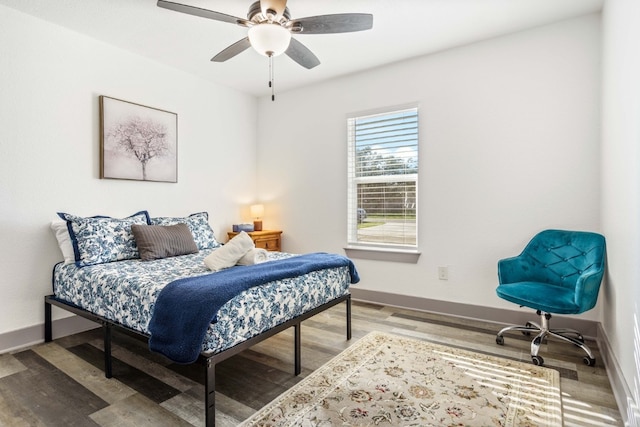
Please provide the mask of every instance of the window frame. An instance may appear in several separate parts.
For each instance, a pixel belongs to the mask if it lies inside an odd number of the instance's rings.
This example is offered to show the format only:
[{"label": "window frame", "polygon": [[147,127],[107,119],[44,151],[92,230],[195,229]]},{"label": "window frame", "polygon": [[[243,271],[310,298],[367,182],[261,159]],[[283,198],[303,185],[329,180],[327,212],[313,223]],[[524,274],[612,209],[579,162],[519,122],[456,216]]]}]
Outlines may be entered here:
[{"label": "window frame", "polygon": [[[420,145],[420,112],[418,103],[407,104],[348,114],[346,118],[347,151],[347,243],[345,250],[349,256],[378,260],[405,262],[416,262],[420,254],[418,236],[419,222],[418,207],[419,194],[418,189],[420,169],[419,153]],[[375,176],[357,176],[357,141],[355,136],[356,126],[356,120],[379,116],[388,116],[414,110],[417,118],[416,131],[416,145],[407,145],[416,150],[417,173],[411,174],[404,174],[396,175],[390,174]],[[415,184],[415,244],[358,241],[358,222],[357,218],[358,200],[358,184],[369,182],[377,183],[390,182],[397,182],[400,175],[403,181],[409,181]]]}]

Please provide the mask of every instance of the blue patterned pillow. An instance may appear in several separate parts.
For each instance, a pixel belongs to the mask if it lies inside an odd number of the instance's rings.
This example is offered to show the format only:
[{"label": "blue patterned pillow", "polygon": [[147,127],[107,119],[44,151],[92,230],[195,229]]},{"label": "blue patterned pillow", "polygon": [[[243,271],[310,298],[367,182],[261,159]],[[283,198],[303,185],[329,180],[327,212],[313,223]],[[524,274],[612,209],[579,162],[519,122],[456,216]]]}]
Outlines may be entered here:
[{"label": "blue patterned pillow", "polygon": [[76,264],[78,267],[128,259],[140,258],[134,237],[131,230],[131,224],[150,224],[149,216],[147,211],[141,211],[126,218],[120,219],[103,216],[81,217],[65,213],[58,213],[59,217],[67,222],[67,226],[74,250]]},{"label": "blue patterned pillow", "polygon": [[187,217],[157,217],[151,218],[151,225],[161,225],[165,226],[181,223],[186,223],[193,235],[194,240],[199,250],[214,248],[221,246],[221,245],[216,239],[213,231],[208,222],[208,212],[193,213]]}]

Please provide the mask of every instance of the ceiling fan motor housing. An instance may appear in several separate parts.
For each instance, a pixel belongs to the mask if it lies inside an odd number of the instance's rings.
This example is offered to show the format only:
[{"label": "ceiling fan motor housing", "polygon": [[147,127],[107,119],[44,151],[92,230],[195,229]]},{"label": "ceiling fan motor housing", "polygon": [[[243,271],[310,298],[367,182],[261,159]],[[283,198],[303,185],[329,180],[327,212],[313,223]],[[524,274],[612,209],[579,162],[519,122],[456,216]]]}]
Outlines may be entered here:
[{"label": "ceiling fan motor housing", "polygon": [[[256,0],[249,8],[247,15],[247,19],[252,22],[259,23],[270,20],[272,21],[277,15],[277,11],[270,9],[266,9],[266,16],[262,13],[261,2]],[[285,7],[282,17],[279,21],[273,21],[278,23],[283,24],[289,21],[291,17],[290,15],[289,8]]]}]

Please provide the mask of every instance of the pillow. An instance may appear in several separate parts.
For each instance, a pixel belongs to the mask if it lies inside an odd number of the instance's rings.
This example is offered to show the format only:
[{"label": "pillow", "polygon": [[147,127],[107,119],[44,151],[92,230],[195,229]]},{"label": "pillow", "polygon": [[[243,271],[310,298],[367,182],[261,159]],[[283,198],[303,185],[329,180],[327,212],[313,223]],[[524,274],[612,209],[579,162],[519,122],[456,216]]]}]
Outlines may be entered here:
[{"label": "pillow", "polygon": [[60,217],[66,221],[75,256],[75,262],[78,267],[128,259],[139,258],[138,252],[134,237],[131,231],[131,224],[149,224],[149,216],[147,211],[141,211],[126,218],[120,219],[102,216],[86,217],[80,217],[65,213],[57,213]]},{"label": "pillow", "polygon": [[208,212],[193,213],[187,217],[159,217],[151,218],[150,224],[155,225],[172,225],[185,222],[191,231],[195,242],[199,250],[214,248],[221,246],[221,245],[216,239],[213,231],[208,222]]},{"label": "pillow", "polygon": [[75,255],[73,247],[68,230],[66,221],[59,220],[51,221],[51,228],[55,235],[58,242],[58,245],[63,255],[64,259],[64,264],[71,264],[75,262]]},{"label": "pillow", "polygon": [[241,232],[226,243],[226,244],[211,252],[204,260],[205,265],[212,271],[218,271],[233,266],[246,254],[255,247],[254,243],[250,236],[245,232]]},{"label": "pillow", "polygon": [[135,239],[141,260],[145,261],[181,255],[197,253],[198,249],[194,241],[192,233],[186,224],[182,223],[168,226],[154,225],[146,225],[132,224],[131,229]]}]

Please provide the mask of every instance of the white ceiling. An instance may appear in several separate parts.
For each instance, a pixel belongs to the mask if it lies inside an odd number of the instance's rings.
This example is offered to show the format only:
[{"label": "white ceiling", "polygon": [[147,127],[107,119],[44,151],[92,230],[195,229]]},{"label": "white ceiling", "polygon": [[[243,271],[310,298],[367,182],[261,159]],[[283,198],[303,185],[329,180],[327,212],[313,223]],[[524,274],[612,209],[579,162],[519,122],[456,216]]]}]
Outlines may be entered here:
[{"label": "white ceiling", "polygon": [[[473,42],[586,14],[601,11],[603,0],[302,0],[289,0],[288,5],[292,18],[348,12],[372,13],[374,17],[373,29],[365,32],[324,35],[298,35],[294,36],[312,50],[321,61],[320,65],[310,70],[303,68],[284,55],[277,57],[274,64],[276,88],[279,92],[327,79]],[[1,4],[40,18],[217,83],[257,96],[268,95],[268,59],[250,49],[223,63],[209,62],[212,57],[227,46],[246,36],[246,28],[159,8],[154,0],[0,0]],[[171,0],[244,18],[253,0]]]}]

